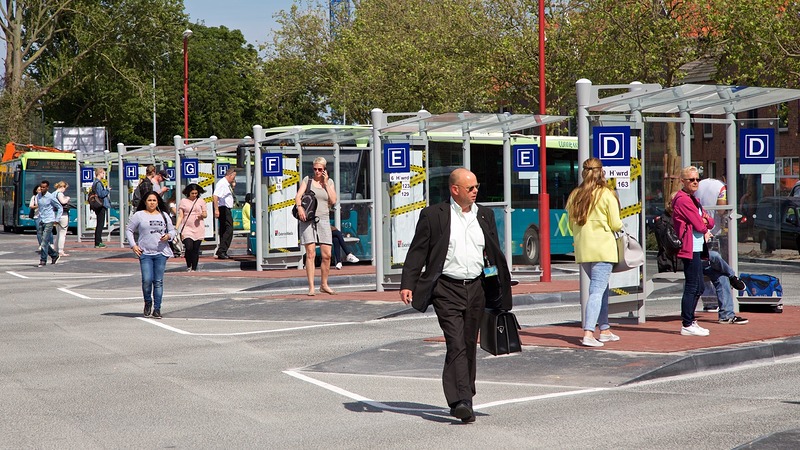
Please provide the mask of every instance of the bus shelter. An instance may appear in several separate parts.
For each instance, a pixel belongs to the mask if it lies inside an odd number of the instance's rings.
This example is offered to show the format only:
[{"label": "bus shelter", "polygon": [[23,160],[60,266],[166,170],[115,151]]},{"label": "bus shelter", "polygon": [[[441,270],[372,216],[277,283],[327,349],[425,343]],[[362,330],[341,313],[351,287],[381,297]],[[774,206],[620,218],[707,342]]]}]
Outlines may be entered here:
[{"label": "bus shelter", "polygon": [[[604,141],[613,142],[613,136],[607,132],[631,130],[630,188],[624,196],[628,202],[627,218],[623,219],[629,231],[645,243],[645,211],[649,210],[645,200],[652,194],[647,190],[645,137],[655,123],[674,124],[679,130],[677,144],[680,154],[680,167],[669,167],[668,158],[664,157],[664,177],[671,170],[689,166],[693,162],[691,151],[693,135],[692,124],[719,124],[725,127],[725,170],[729,178],[727,185],[728,206],[712,208],[728,223],[734,223],[740,217],[737,210],[738,189],[735,175],[742,173],[759,174],[763,184],[775,183],[775,164],[746,164],[739,151],[739,127],[751,126],[754,120],[738,118],[738,114],[800,98],[800,90],[776,88],[689,84],[667,88],[654,84],[593,85],[588,79],[577,80],[579,160],[583,161],[592,155],[590,148],[602,155],[607,153]],[[616,295],[609,299],[609,312],[624,312],[640,323],[645,322],[645,300],[652,289],[645,266],[639,269],[612,275],[611,286]],[[738,274],[737,226],[727,226],[727,262]],[[581,303],[583,312],[588,298],[589,276],[581,271]],[[601,92],[615,91],[615,95],[601,96]],[[778,126],[775,119],[768,122],[772,126]]]},{"label": "bus shelter", "polygon": [[[79,201],[77,201],[77,239],[80,243],[83,236],[88,230],[94,230],[97,224],[97,215],[89,208],[88,198],[94,179],[94,169],[101,168],[106,170],[105,185],[113,189],[112,178],[114,172],[118,167],[118,162],[108,149],[101,153],[87,153],[80,150],[75,150],[76,160],[75,182],[79,193]],[[120,229],[120,203],[114,200],[113,190],[110,195],[111,208],[108,212],[107,222],[108,241],[114,230]]]},{"label": "bus shelter", "polygon": [[[250,137],[239,139],[219,139],[215,136],[199,139],[185,139],[176,135],[174,139],[174,151],[172,156],[175,166],[175,184],[174,197],[176,208],[180,201],[183,190],[188,184],[195,183],[205,190],[200,199],[205,202],[208,214],[205,220],[205,233],[204,246],[218,245],[218,236],[216,232],[217,222],[214,217],[213,202],[213,191],[217,180],[223,178],[228,170],[237,166],[237,151],[239,146],[250,141]],[[244,200],[244,193],[250,192],[251,167],[245,163],[237,170],[243,174],[237,173],[236,185],[234,189],[234,193],[238,200]],[[235,228],[241,228],[241,208],[235,207],[233,211]]]},{"label": "bus shelter", "polygon": [[[376,108],[372,113],[374,146],[380,150],[375,153],[373,172],[377,174],[376,181],[375,210],[381,212],[379,222],[376,217],[374,239],[377,289],[398,288],[403,264],[414,233],[421,209],[432,203],[449,199],[448,180],[451,170],[463,166],[477,173],[481,185],[480,204],[494,209],[500,239],[509,267],[513,267],[512,260],[512,227],[511,208],[513,160],[515,152],[526,155],[523,159],[532,162],[538,158],[538,147],[529,137],[517,133],[566,120],[565,116],[513,114],[478,114],[466,112],[432,115],[425,110],[414,113],[386,113]],[[487,164],[493,167],[500,167],[500,171],[487,171],[477,165],[473,167],[473,147],[477,144],[497,146],[494,161],[481,160],[480,165]],[[526,195],[538,194],[538,167],[524,167],[525,174],[514,173],[517,184],[522,178]],[[392,167],[393,163],[404,160],[406,153],[409,161],[402,167]],[[493,194],[487,197],[483,196],[484,186],[493,188]]]},{"label": "bus shelter", "polygon": [[[140,145],[131,145],[127,146],[123,143],[117,143],[117,150],[118,166],[122,168],[119,172],[117,179],[119,204],[123,206],[120,209],[120,247],[124,247],[125,241],[124,229],[127,225],[129,218],[135,211],[135,207],[132,203],[133,194],[140,182],[146,175],[147,166],[155,166],[157,170],[165,169],[169,174],[174,172],[174,147],[170,146]],[[174,176],[164,181],[166,186],[174,188],[175,183]]]},{"label": "bus shelter", "polygon": [[254,178],[255,208],[253,216],[256,222],[254,249],[257,270],[302,267],[304,250],[299,246],[298,223],[291,212],[298,189],[305,177],[313,177],[312,167],[315,157],[325,157],[337,194],[337,204],[331,208],[333,225],[342,231],[345,240],[359,259],[373,259],[372,234],[374,222],[372,159],[373,154],[369,139],[372,132],[370,127],[353,126],[313,125],[264,129],[257,124],[253,129]]}]

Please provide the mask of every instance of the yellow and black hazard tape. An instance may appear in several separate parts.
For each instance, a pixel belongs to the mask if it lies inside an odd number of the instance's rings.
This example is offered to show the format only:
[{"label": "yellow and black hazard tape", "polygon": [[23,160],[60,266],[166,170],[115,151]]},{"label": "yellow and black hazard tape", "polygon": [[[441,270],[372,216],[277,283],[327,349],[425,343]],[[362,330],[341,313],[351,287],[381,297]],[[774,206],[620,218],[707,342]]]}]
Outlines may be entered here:
[{"label": "yellow and black hazard tape", "polygon": [[[411,172],[415,172],[418,173],[410,178],[410,186],[412,187],[425,181],[426,177],[424,167],[413,165],[411,165]],[[395,196],[400,192],[402,188],[402,182],[391,185],[389,192],[389,196]]]},{"label": "yellow and black hazard tape", "polygon": [[[299,172],[295,171],[291,171],[285,170],[284,172],[284,176],[288,176],[281,182],[282,188],[285,188],[291,186],[300,182]],[[273,195],[277,190],[277,185],[274,184],[269,186],[268,193]]]},{"label": "yellow and black hazard tape", "polygon": [[285,208],[292,207],[295,203],[295,202],[294,198],[270,205],[268,211],[271,212]]},{"label": "yellow and black hazard tape", "polygon": [[198,178],[203,178],[203,180],[198,183],[197,183],[200,187],[205,188],[214,184],[214,180],[213,174],[200,172],[198,175]]},{"label": "yellow and black hazard tape", "polygon": [[610,288],[610,291],[618,295],[628,295],[631,293],[629,292],[619,288]]},{"label": "yellow and black hazard tape", "polygon": [[630,217],[634,215],[642,213],[642,206],[640,202],[633,205],[625,207],[620,210],[620,217],[624,219],[625,218]]},{"label": "yellow and black hazard tape", "polygon": [[390,211],[390,217],[395,217],[400,215],[405,214],[418,209],[423,209],[426,205],[426,201],[423,200],[399,207],[395,208]]}]

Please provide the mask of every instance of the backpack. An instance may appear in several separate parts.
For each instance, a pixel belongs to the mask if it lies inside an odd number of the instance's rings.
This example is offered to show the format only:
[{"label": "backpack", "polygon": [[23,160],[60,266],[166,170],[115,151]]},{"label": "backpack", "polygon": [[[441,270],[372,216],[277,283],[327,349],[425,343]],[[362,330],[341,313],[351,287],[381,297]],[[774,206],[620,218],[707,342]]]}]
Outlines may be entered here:
[{"label": "backpack", "polygon": [[138,206],[141,200],[148,192],[152,191],[152,181],[148,178],[144,178],[139,184],[135,190],[133,196],[131,203],[133,208],[136,209]]},{"label": "backpack", "polygon": [[675,232],[671,216],[665,212],[659,216],[655,216],[652,227],[658,246],[657,262],[658,272],[677,272],[683,270],[683,264],[681,260],[677,258],[677,254],[682,245],[682,241]]},{"label": "backpack", "polygon": [[[307,177],[303,179],[306,183],[306,189],[301,198],[301,203],[306,215],[306,221],[313,221],[316,223],[318,219],[315,214],[317,203],[316,197],[310,185],[311,181]],[[296,219],[300,220],[297,205],[295,205],[292,210],[292,214]]]},{"label": "backpack", "polygon": [[96,211],[102,209],[104,206],[103,201],[101,200],[96,192],[95,188],[97,181],[93,184],[88,196],[88,202],[91,210]]},{"label": "backpack", "polygon": [[762,274],[753,274],[739,273],[739,279],[746,284],[746,292],[748,296],[767,297],[772,297],[775,293],[778,297],[782,297],[783,290],[779,278],[770,275]]}]

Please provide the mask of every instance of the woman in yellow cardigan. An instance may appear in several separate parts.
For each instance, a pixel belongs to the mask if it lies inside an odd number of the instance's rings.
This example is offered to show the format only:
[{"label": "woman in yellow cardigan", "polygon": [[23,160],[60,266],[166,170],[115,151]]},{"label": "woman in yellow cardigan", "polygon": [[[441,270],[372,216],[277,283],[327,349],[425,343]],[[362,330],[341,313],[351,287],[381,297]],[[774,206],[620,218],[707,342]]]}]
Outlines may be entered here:
[{"label": "woman in yellow cardigan", "polygon": [[[622,230],[623,226],[620,216],[620,203],[614,192],[607,187],[600,159],[590,158],[583,163],[582,183],[570,193],[567,205],[570,227],[573,231],[576,262],[581,264],[582,268],[590,277],[589,296],[583,324],[584,336],[581,342],[585,346],[602,347],[604,342],[619,341],[619,337],[611,332],[608,317],[609,278],[614,264],[618,261],[616,238],[614,232]],[[598,322],[600,327],[599,340],[595,338],[594,331]]]}]

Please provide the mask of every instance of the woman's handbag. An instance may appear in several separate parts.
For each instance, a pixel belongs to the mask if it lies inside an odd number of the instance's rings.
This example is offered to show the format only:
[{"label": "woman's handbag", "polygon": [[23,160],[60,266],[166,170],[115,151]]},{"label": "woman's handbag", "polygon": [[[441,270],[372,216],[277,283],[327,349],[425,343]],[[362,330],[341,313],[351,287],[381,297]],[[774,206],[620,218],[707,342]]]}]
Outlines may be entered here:
[{"label": "woman's handbag", "polygon": [[645,260],[645,255],[642,247],[640,243],[623,229],[621,232],[615,234],[617,238],[618,262],[613,267],[612,272],[622,272],[636,268],[643,265]]}]

